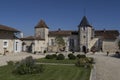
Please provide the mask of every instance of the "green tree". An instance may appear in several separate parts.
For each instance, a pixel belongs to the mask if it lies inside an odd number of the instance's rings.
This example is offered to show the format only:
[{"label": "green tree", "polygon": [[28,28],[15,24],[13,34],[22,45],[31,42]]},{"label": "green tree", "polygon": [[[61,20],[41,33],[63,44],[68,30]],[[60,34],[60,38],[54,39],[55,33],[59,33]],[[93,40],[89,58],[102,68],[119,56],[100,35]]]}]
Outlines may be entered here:
[{"label": "green tree", "polygon": [[65,42],[62,36],[56,36],[55,40],[59,51],[64,50],[65,46]]}]

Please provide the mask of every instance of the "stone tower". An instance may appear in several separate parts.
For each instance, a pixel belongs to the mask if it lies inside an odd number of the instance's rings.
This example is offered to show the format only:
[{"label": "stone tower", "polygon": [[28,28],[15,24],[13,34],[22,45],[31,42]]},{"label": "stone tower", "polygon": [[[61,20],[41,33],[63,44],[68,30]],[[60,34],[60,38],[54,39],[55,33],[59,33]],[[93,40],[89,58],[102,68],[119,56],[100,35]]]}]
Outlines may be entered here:
[{"label": "stone tower", "polygon": [[48,37],[49,29],[45,22],[43,20],[39,20],[41,21],[35,26],[35,37],[40,37],[40,38],[45,40],[46,43],[48,43]]},{"label": "stone tower", "polygon": [[91,30],[93,30],[91,25],[89,23],[86,17],[87,16],[84,16],[81,21],[79,25],[78,25],[79,39],[79,50],[82,52],[86,52],[88,48],[88,46],[90,42],[93,37],[93,31]]}]

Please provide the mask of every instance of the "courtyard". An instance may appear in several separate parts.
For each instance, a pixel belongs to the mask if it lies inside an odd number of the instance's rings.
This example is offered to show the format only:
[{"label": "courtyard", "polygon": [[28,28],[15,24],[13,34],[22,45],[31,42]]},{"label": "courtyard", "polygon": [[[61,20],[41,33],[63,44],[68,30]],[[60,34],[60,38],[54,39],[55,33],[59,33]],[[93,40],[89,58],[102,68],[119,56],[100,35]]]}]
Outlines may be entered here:
[{"label": "courtyard", "polygon": [[[120,78],[120,71],[119,67],[120,69],[120,63],[119,65],[120,59],[118,58],[113,57],[111,56],[115,53],[109,55],[108,57],[106,54],[107,53],[96,52],[94,55],[90,53],[87,54],[87,56],[93,57],[95,60],[94,68],[93,68],[91,80],[119,80]],[[16,54],[6,55],[7,56],[0,55],[0,66],[6,65],[7,63],[7,61],[12,61],[10,60],[15,61],[21,60],[28,56],[33,56],[33,58],[37,58],[36,59],[45,57],[45,55],[43,54],[37,54],[23,53],[18,53],[20,54]],[[63,54],[65,54],[64,52]],[[60,66],[62,66],[61,64]],[[50,67],[52,67],[51,65]]]}]

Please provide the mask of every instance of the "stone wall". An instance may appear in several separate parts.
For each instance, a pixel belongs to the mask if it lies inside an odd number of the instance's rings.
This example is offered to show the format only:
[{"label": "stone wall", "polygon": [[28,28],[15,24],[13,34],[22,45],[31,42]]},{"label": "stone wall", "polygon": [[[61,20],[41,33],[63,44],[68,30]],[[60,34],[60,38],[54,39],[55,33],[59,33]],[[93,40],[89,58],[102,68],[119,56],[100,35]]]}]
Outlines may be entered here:
[{"label": "stone wall", "polygon": [[[57,37],[49,37],[48,42],[49,47],[48,45],[48,51],[58,52],[56,51],[58,51],[57,47],[58,47],[55,41],[55,38]],[[65,37],[63,37],[63,39],[65,43],[65,51],[69,51],[69,36]]]},{"label": "stone wall", "polygon": [[43,40],[35,40],[35,50],[33,51],[42,52],[43,53],[46,49],[47,51],[47,45],[45,41]]},{"label": "stone wall", "polygon": [[103,52],[107,52],[107,51],[111,52],[115,52],[118,51],[118,40],[104,40],[103,43]]},{"label": "stone wall", "polygon": [[86,27],[80,27],[79,30],[79,44],[80,48],[79,46],[81,52],[82,50],[83,52],[83,46],[87,47],[85,48],[87,49],[92,37],[93,37],[93,35],[92,28],[88,26]]},{"label": "stone wall", "polygon": [[[7,51],[7,53],[13,53],[14,51],[14,40],[10,39],[0,39],[0,54],[4,54],[4,51]],[[6,45],[5,47],[5,42],[7,42]]]}]

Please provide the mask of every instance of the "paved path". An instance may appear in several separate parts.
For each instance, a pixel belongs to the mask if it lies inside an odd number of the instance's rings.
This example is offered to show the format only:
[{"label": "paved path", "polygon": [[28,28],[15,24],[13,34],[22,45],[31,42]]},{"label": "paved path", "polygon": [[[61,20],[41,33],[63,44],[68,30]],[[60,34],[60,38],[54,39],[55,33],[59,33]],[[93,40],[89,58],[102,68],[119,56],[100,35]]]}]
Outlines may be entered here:
[{"label": "paved path", "polygon": [[[88,55],[94,57],[95,59],[96,64],[95,65],[96,79],[97,80],[120,80],[120,59],[109,56],[105,56],[107,55],[102,53],[98,53],[94,55]],[[93,80],[95,80],[94,78]]]},{"label": "paved path", "polygon": [[38,54],[34,54],[26,53],[17,53],[15,54],[11,54],[3,56],[4,55],[0,55],[0,66],[6,65],[7,63],[7,61],[18,61],[23,59],[27,57],[28,56],[32,56],[34,58],[41,58],[45,56],[45,55],[40,54],[42,55]]}]

